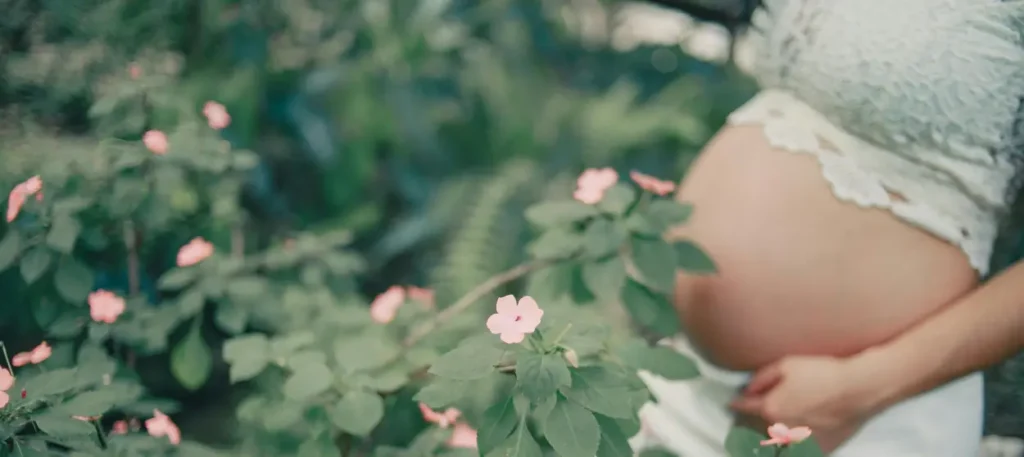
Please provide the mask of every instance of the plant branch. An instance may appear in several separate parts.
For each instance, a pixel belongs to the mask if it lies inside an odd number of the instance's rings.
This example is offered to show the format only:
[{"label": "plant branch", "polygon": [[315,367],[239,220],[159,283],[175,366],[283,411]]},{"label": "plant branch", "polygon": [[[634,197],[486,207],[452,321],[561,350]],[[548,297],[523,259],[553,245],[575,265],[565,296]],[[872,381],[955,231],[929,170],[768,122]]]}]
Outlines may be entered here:
[{"label": "plant branch", "polygon": [[240,259],[244,257],[245,246],[244,231],[244,222],[239,222],[232,228],[231,235],[231,253],[232,257]]},{"label": "plant branch", "polygon": [[137,246],[137,238],[132,221],[126,221],[123,225],[123,234],[125,246],[128,252],[127,265],[127,272],[130,296],[136,296],[140,292],[139,271],[139,258]]},{"label": "plant branch", "polygon": [[412,329],[403,344],[407,348],[413,346],[438,327],[446,323],[476,302],[495,289],[505,284],[520,278],[534,271],[550,266],[567,259],[561,258],[559,259],[540,260],[521,264],[513,268],[497,274],[489,278],[468,292],[447,308],[443,310],[431,319]]}]

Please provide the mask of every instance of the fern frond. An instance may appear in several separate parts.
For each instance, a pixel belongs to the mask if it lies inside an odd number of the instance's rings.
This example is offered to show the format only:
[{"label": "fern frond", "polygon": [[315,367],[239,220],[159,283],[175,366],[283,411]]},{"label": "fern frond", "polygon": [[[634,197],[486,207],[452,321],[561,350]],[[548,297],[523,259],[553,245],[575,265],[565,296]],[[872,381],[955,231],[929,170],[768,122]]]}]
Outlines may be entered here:
[{"label": "fern frond", "polygon": [[[525,205],[524,193],[537,178],[536,167],[533,163],[525,161],[515,161],[507,164],[493,175],[479,177],[473,185],[462,185],[463,190],[468,186],[471,190],[455,197],[466,209],[462,216],[453,224],[454,232],[449,240],[444,258],[434,272],[432,284],[436,291],[439,305],[445,306],[491,276],[512,266],[518,259],[525,222],[522,216],[522,209]],[[439,205],[447,205],[452,202],[440,201]]]}]

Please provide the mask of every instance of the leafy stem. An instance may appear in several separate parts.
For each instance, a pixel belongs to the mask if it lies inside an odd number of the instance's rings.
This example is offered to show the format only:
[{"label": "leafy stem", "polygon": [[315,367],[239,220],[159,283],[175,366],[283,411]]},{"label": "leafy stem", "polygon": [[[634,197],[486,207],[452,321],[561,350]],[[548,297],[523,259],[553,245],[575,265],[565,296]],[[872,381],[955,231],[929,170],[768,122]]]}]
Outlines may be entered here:
[{"label": "leafy stem", "polygon": [[568,259],[562,258],[556,259],[545,259],[524,263],[493,276],[484,281],[461,297],[450,306],[446,308],[433,317],[422,324],[413,328],[403,342],[403,346],[408,348],[413,346],[437,328],[449,321],[486,295],[499,287],[535,271],[555,264]]},{"label": "leafy stem", "polygon": [[552,345],[553,348],[557,348],[560,342],[569,331],[573,325],[572,323],[568,323],[558,336],[553,340]]}]

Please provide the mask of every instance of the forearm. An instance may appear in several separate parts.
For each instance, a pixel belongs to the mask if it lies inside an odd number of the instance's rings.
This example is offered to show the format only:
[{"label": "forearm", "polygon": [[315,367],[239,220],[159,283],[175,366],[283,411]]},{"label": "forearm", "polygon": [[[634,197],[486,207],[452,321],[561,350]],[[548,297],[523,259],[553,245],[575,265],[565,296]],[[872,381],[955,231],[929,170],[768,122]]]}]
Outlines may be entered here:
[{"label": "forearm", "polygon": [[1008,269],[973,292],[890,342],[869,350],[855,357],[854,363],[865,364],[865,371],[874,371],[877,408],[883,408],[962,376],[998,363],[1024,348],[1024,261]]}]

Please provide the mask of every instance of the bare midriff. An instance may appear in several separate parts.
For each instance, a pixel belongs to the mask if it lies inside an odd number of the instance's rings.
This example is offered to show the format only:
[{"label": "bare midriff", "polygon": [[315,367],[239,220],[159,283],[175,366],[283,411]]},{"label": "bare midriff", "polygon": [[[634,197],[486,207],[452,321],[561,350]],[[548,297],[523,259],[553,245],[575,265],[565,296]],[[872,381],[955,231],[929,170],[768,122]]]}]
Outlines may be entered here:
[{"label": "bare midriff", "polygon": [[836,199],[813,156],[771,148],[758,126],[726,126],[704,150],[683,181],[678,198],[695,206],[690,221],[670,236],[682,236],[695,241],[715,260],[719,271],[714,275],[694,276],[679,272],[674,303],[688,335],[715,365],[734,370],[754,370],[787,355],[850,355],[890,339],[972,290],[979,281],[962,250],[882,210],[865,208]]}]

